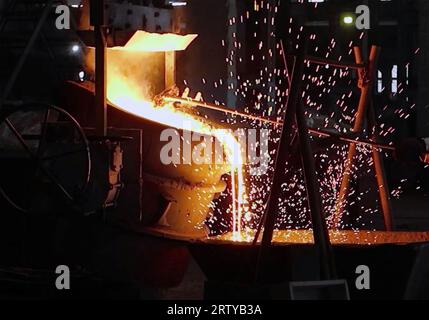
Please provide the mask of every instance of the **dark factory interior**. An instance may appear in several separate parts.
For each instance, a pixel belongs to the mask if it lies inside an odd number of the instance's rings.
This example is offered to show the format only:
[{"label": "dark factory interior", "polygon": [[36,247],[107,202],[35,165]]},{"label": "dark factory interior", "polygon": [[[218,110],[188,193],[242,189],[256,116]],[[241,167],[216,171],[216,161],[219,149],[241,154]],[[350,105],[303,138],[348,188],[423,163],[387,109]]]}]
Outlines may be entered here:
[{"label": "dark factory interior", "polygon": [[[229,301],[233,307],[212,305],[216,315],[262,315],[258,300],[429,300],[429,1],[421,0],[0,0],[0,300],[93,299],[177,301],[161,310],[162,314],[203,316],[202,309],[180,305],[180,301]],[[253,304],[235,305],[233,301],[257,301]]]}]

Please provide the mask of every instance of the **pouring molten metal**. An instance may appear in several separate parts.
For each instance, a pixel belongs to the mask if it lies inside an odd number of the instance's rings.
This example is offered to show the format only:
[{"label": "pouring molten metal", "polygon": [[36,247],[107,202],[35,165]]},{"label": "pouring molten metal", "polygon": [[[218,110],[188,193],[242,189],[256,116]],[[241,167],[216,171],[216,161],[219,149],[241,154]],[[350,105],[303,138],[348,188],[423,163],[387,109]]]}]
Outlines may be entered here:
[{"label": "pouring molten metal", "polygon": [[[181,130],[190,130],[200,134],[212,136],[219,140],[223,145],[228,167],[231,173],[232,189],[232,206],[233,220],[232,227],[234,238],[239,238],[242,232],[242,221],[250,218],[247,201],[247,192],[244,179],[244,163],[239,143],[232,133],[222,128],[217,128],[200,118],[174,106],[173,102],[164,102],[160,106],[158,100],[150,93],[153,89],[149,81],[138,75],[140,69],[151,63],[151,58],[150,54],[185,50],[198,35],[155,34],[142,31],[137,31],[124,47],[114,47],[108,49],[107,80],[107,97],[109,101],[115,108],[138,117],[156,122],[166,126]],[[149,67],[151,73],[159,75],[159,71],[154,67]],[[142,57],[145,59],[143,63]]]}]

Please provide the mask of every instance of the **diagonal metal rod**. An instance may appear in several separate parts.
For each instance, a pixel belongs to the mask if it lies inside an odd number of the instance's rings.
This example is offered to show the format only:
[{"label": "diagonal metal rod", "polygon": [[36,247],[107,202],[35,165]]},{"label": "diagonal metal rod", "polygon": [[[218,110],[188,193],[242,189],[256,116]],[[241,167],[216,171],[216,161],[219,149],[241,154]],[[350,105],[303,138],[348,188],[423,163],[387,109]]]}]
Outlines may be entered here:
[{"label": "diagonal metal rod", "polygon": [[96,1],[91,1],[90,6],[91,14],[92,18],[91,23],[94,27],[95,37],[95,95],[96,117],[96,131],[99,136],[107,136],[107,44],[105,22],[105,0],[98,0]]},{"label": "diagonal metal rod", "polygon": [[[280,44],[282,55],[283,63],[286,71],[286,75],[289,89],[291,88],[292,80],[292,78],[295,68],[296,57],[294,55],[292,58],[293,64],[290,71],[290,66],[289,66],[285,51],[285,48],[282,40],[280,40]],[[262,228],[266,220],[267,210],[266,211],[266,207],[258,223],[257,229],[252,243],[255,246],[259,240],[260,235],[262,231]],[[289,101],[290,95],[288,93],[286,100],[285,105],[286,111],[289,104]],[[275,124],[278,125],[283,125],[283,122],[279,122]]]},{"label": "diagonal metal rod", "polygon": [[164,102],[180,103],[186,106],[201,107],[212,110],[226,113],[237,116],[244,117],[251,120],[258,121],[275,125],[282,125],[282,122],[281,122],[264,117],[249,114],[234,110],[224,106],[214,104],[196,100],[189,98],[185,98],[168,96],[164,96],[160,99]]},{"label": "diagonal metal rod", "polygon": [[389,151],[396,151],[396,148],[394,146],[386,144],[375,142],[377,141],[367,139],[359,138],[352,138],[346,135],[345,135],[338,133],[334,133],[316,129],[308,128],[308,132],[313,135],[316,136],[320,136],[334,139],[335,140],[343,142],[363,145],[375,148],[383,149]]},{"label": "diagonal metal rod", "polygon": [[54,0],[48,0],[44,8],[41,16],[24,50],[7,83],[0,100],[0,111],[5,101],[9,96],[11,92],[29,54],[40,33],[45,22],[52,7]]},{"label": "diagonal metal rod", "polygon": [[294,131],[293,126],[296,112],[296,108],[299,98],[300,87],[304,64],[304,55],[300,53],[295,59],[292,75],[289,101],[286,107],[286,111],[284,115],[283,126],[274,164],[275,167],[272,184],[269,194],[266,209],[265,207],[264,217],[262,222],[264,226],[261,243],[258,255],[255,273],[255,280],[259,281],[264,272],[264,267],[263,263],[267,255],[272,242],[273,232],[277,218],[277,213],[278,205],[277,198],[282,192],[281,186],[284,175],[284,167],[290,156],[291,143]]},{"label": "diagonal metal rod", "polygon": [[318,248],[319,254],[321,276],[322,280],[336,279],[336,268],[327,225],[325,216],[323,211],[323,207],[320,189],[319,180],[317,176],[314,155],[311,147],[309,134],[302,104],[298,102],[296,109],[296,117],[299,142],[301,153],[301,160],[303,169],[308,206],[310,210],[311,220],[314,239],[315,244]]},{"label": "diagonal metal rod", "polygon": [[[383,214],[384,222],[386,231],[392,231],[393,229],[392,212],[390,195],[389,186],[387,182],[387,178],[382,155],[377,148],[373,148],[372,151],[373,163],[377,182],[379,194],[380,202]],[[372,138],[375,142],[377,140],[376,117],[373,102],[371,101],[368,112],[368,122],[369,126],[373,128]]]},{"label": "diagonal metal rod", "polygon": [[[380,48],[376,46],[372,46],[368,61],[368,65],[367,70],[359,70],[359,86],[361,90],[360,99],[356,112],[354,125],[352,129],[354,133],[360,133],[363,129],[368,106],[371,98],[371,90],[376,70]],[[355,143],[350,144],[344,169],[341,184],[336,202],[336,209],[332,217],[332,227],[339,228],[340,224],[345,208],[344,204],[347,198],[349,192],[351,177],[352,179],[352,169],[355,159],[355,155],[357,151]],[[356,61],[363,61],[359,47],[354,47],[354,52],[357,57]]]},{"label": "diagonal metal rod", "polygon": [[[224,106],[220,106],[209,103],[204,102],[195,100],[188,98],[184,98],[176,97],[166,96],[162,98],[164,102],[169,102],[180,103],[184,106],[188,106],[201,107],[234,115],[261,122],[270,124],[276,126],[283,126],[283,121],[278,121],[270,119],[265,117],[253,115],[230,109]],[[372,140],[366,139],[355,139],[351,138],[346,135],[339,134],[312,128],[308,128],[309,133],[316,136],[320,136],[332,138],[345,142],[359,144],[392,151],[396,151],[396,148],[390,145],[386,144],[378,143]]]},{"label": "diagonal metal rod", "polygon": [[366,67],[364,63],[345,63],[326,59],[312,56],[307,56],[306,58],[306,62],[309,62],[315,64],[324,65],[328,66],[327,65],[339,68],[350,69],[358,70]]},{"label": "diagonal metal rod", "polygon": [[303,110],[300,104],[300,98],[306,46],[305,42],[301,48],[295,59],[293,74],[290,89],[290,96],[284,118],[284,123],[276,156],[275,167],[271,190],[269,194],[268,204],[265,213],[263,234],[256,267],[255,277],[256,281],[260,280],[266,270],[264,268],[264,261],[269,253],[270,248],[272,244],[273,233],[278,214],[278,198],[281,197],[285,166],[290,158],[291,150],[291,139],[295,130],[293,126],[294,121],[296,121],[298,131],[301,150],[302,163],[305,174],[307,197],[310,210],[315,244],[319,253],[321,272],[321,278],[326,280],[336,278],[335,266],[329,236],[325,219],[322,209],[322,204],[315,169],[314,159],[312,153]]}]

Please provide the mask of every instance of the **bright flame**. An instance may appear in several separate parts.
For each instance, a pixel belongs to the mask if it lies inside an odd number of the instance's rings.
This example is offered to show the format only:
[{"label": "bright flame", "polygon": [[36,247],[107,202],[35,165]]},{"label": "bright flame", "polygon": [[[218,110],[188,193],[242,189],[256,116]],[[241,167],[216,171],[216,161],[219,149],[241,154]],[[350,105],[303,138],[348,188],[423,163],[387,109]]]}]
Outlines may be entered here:
[{"label": "bright flame", "polygon": [[[244,163],[239,143],[232,133],[226,130],[214,128],[197,117],[179,110],[171,103],[159,107],[149,98],[146,92],[148,88],[142,88],[143,84],[132,76],[133,67],[123,65],[123,60],[109,59],[107,74],[107,98],[116,108],[139,117],[151,120],[173,128],[189,130],[206,135],[213,136],[221,142],[224,147],[227,160],[231,171],[232,185],[233,234],[237,235],[237,240],[240,236],[242,231],[241,223],[243,216],[243,211],[247,210],[247,192],[244,179]],[[117,47],[112,49],[130,52],[137,51],[161,51],[184,50],[197,35],[188,36],[151,34],[144,32],[137,32],[127,44],[126,46],[121,48]],[[125,59],[130,63],[135,55],[129,53]],[[132,69],[127,71],[123,69]]]},{"label": "bright flame", "polygon": [[151,33],[139,30],[134,34],[124,47],[114,47],[115,50],[135,51],[144,52],[152,52],[175,51],[181,51],[186,49],[190,44],[197,36],[196,34],[192,34],[183,36],[175,34],[170,33],[162,34]]}]

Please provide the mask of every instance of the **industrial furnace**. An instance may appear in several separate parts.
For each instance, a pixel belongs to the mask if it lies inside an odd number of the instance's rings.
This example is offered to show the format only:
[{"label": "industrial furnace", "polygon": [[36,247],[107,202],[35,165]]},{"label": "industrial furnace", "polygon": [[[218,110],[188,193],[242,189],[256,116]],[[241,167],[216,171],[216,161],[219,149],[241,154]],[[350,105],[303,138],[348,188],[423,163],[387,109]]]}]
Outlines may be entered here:
[{"label": "industrial furnace", "polygon": [[[292,299],[297,282],[320,282],[326,286],[316,296],[326,299],[339,298],[331,290],[340,283],[345,289],[340,298],[355,299],[403,298],[419,247],[429,244],[429,231],[398,230],[395,226],[384,156],[400,153],[399,145],[383,140],[372,94],[379,78],[380,46],[353,43],[336,59],[309,51],[316,34],[305,23],[296,30],[296,42],[292,46],[292,34],[278,38],[268,25],[268,43],[256,43],[268,79],[242,83],[242,100],[252,92],[257,101],[254,106],[240,108],[236,103],[241,99],[228,97],[235,105],[221,102],[178,82],[178,60],[202,39],[198,34],[182,32],[171,5],[163,8],[114,4],[103,1],[83,1],[82,17],[87,19],[87,30],[77,33],[82,41],[83,63],[79,79],[65,81],[58,92],[58,106],[42,102],[8,99],[17,76],[12,77],[0,105],[0,162],[6,170],[0,179],[0,194],[11,210],[25,220],[51,221],[54,243],[53,264],[58,257],[103,279],[140,288],[163,289],[180,286],[190,263],[195,261],[205,276],[205,298]],[[355,102],[340,111],[347,125],[314,112],[324,109],[307,95],[321,86],[328,96],[335,77],[346,81]],[[368,265],[376,276],[372,292],[353,288],[356,266]],[[227,58],[228,90],[237,91],[234,64],[241,45],[235,32],[229,33],[235,52]],[[363,206],[353,205],[355,197],[362,203],[363,193],[356,194],[356,184],[370,184],[370,200],[376,208],[368,214]],[[373,180],[362,183],[354,173],[359,170],[359,154],[363,154]],[[249,18],[251,13],[245,12],[238,18],[230,17],[229,26]],[[53,5],[52,1],[42,7],[42,25]],[[280,8],[268,1],[266,9],[270,17]],[[429,150],[422,148],[417,155],[426,164]],[[339,163],[332,164],[331,153],[338,149]],[[262,169],[252,172],[255,157]],[[256,0],[253,11],[266,10]],[[343,105],[347,95],[343,94],[336,106]],[[329,169],[322,173],[318,167],[321,163]],[[389,279],[395,276],[398,280],[393,286]],[[319,76],[324,69],[333,74]],[[335,43],[332,39],[329,50],[334,51]],[[25,62],[20,60],[15,75]],[[224,84],[215,80],[215,88]],[[297,218],[306,222],[293,224]],[[125,27],[121,22],[129,16]],[[322,193],[322,185],[330,191]]]}]

